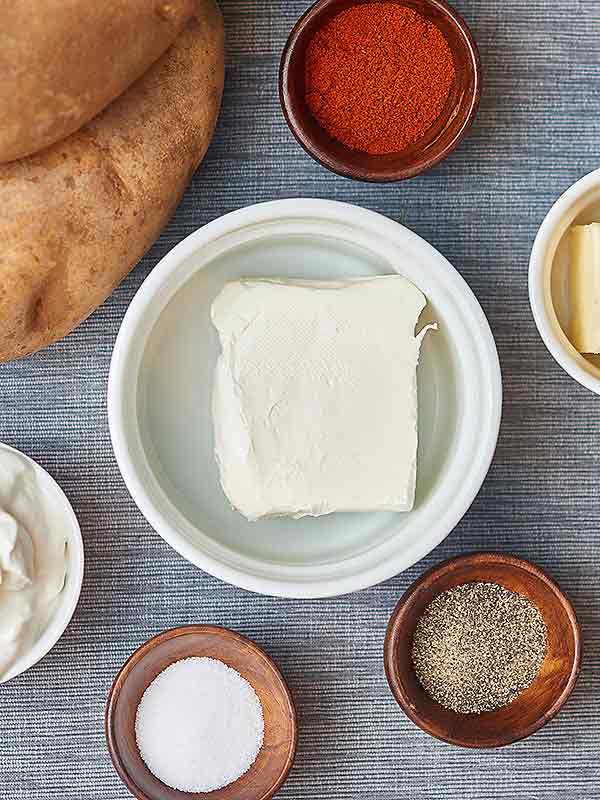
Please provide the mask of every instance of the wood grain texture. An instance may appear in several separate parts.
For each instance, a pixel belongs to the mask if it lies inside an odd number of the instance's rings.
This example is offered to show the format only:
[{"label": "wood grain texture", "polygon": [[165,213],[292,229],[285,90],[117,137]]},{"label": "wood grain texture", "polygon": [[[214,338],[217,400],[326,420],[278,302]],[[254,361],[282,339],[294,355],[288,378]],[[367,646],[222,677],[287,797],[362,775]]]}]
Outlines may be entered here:
[{"label": "wood grain texture", "polygon": [[[110,693],[106,710],[106,735],[112,761],[123,782],[138,800],[190,800],[208,797],[215,800],[268,800],[284,782],[292,766],[297,744],[297,725],[295,708],[288,687],[274,662],[255,644],[239,634],[224,628],[204,625],[191,625],[167,631],[151,639],[134,653],[119,672]],[[261,702],[265,724],[263,745],[252,767],[236,781],[221,789],[208,793],[188,793],[167,787],[150,772],[141,758],[136,744],[135,723],[137,708],[145,690],[158,674],[175,662],[190,657],[207,657],[217,659],[233,668],[252,685]]]},{"label": "wood grain texture", "polygon": [[0,163],[28,156],[68,136],[90,120],[144,73],[171,44],[193,14],[196,6],[195,0],[72,0],[0,0],[0,108],[3,114],[0,129]]},{"label": "wood grain texture", "polygon": [[66,335],[102,303],[152,244],[175,209],[190,178],[203,157],[211,139],[220,106],[224,68],[224,43],[222,17],[213,0],[199,0],[198,13],[166,53],[131,87],[80,131],[38,154],[0,167],[0,362],[28,354]]},{"label": "wood grain texture", "polygon": [[[541,728],[559,712],[573,689],[580,669],[582,643],[580,629],[572,606],[557,584],[535,565],[509,555],[489,553],[476,553],[449,560],[429,570],[408,589],[395,608],[388,626],[385,643],[385,668],[390,687],[398,703],[410,719],[427,733],[449,743],[471,748],[493,748],[503,746],[525,738]],[[547,653],[538,675],[531,685],[511,703],[495,711],[478,714],[460,714],[445,708],[431,699],[422,687],[415,673],[411,657],[413,637],[418,620],[431,601],[441,593],[459,585],[471,582],[492,582],[525,596],[539,609],[547,628]]]},{"label": "wood grain texture", "polygon": [[316,31],[341,12],[360,3],[367,3],[371,0],[318,0],[297,22],[290,35],[281,58],[279,81],[280,102],[287,122],[297,141],[317,162],[338,174],[358,180],[380,182],[398,181],[413,177],[435,166],[455,149],[468,131],[477,112],[481,93],[481,65],[476,43],[466,23],[460,15],[443,0],[390,0],[401,6],[412,8],[439,27],[449,45],[454,58],[455,78],[442,113],[423,137],[400,152],[387,155],[372,155],[352,149],[331,137],[315,120],[306,103],[304,95],[305,54],[306,48]]}]

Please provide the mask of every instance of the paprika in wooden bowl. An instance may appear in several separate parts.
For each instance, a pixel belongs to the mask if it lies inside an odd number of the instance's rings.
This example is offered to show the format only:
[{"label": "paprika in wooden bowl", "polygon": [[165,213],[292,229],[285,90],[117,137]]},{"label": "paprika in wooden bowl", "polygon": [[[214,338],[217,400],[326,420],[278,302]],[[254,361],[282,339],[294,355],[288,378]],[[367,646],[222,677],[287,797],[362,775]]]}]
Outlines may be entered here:
[{"label": "paprika in wooden bowl", "polygon": [[316,161],[336,173],[359,180],[376,181],[397,181],[415,176],[437,164],[459,145],[477,111],[481,90],[481,68],[477,46],[464,20],[443,0],[318,0],[297,22],[284,49],[280,69],[280,98],[286,121],[299,143]]}]

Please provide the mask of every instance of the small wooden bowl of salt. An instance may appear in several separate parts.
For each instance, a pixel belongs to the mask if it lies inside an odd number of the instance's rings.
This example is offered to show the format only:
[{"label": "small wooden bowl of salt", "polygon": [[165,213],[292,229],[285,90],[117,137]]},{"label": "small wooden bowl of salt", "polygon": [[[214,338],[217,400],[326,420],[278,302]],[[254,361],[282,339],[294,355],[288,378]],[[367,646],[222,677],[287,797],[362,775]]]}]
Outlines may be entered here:
[{"label": "small wooden bowl of salt", "polygon": [[408,717],[425,732],[451,744],[472,748],[495,748],[521,740],[540,729],[559,712],[574,688],[580,669],[582,644],[581,633],[573,607],[558,585],[536,565],[510,555],[495,553],[475,553],[452,559],[429,570],[407,590],[391,616],[385,642],[385,668],[392,694]]},{"label": "small wooden bowl of salt", "polygon": [[297,719],[291,694],[277,666],[255,643],[235,632],[215,626],[193,625],[169,630],[149,640],[130,657],[117,675],[108,699],[106,711],[106,735],[110,755],[117,772],[133,796],[141,800],[167,800],[209,797],[214,800],[269,800],[285,781],[293,763],[297,741]]}]

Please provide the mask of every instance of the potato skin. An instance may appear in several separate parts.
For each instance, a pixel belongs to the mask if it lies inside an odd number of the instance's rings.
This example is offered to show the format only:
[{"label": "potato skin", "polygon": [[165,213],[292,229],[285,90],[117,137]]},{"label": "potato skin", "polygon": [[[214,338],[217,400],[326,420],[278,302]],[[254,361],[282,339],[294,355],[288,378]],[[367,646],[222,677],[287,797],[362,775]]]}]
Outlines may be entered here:
[{"label": "potato skin", "polygon": [[62,139],[82,127],[144,73],[169,47],[194,13],[197,5],[196,0],[0,0],[0,107],[2,111],[0,130],[0,163],[30,155]]},{"label": "potato skin", "polygon": [[39,154],[0,167],[0,363],[31,353],[66,335],[99,306],[156,239],[178,203],[188,181],[208,148],[220,107],[224,67],[223,22],[214,0],[200,0],[198,11],[168,51],[133,86],[81,130]]}]

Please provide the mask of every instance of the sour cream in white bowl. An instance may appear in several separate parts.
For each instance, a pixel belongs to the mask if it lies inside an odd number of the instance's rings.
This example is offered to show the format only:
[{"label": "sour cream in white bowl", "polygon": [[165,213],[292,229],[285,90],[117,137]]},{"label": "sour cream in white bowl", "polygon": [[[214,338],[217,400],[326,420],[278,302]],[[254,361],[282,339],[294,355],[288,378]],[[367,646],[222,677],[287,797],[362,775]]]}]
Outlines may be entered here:
[{"label": "sour cream in white bowl", "polygon": [[[380,582],[411,566],[441,542],[469,508],[488,471],[497,441],[501,411],[501,377],[496,347],[484,313],[464,280],[440,253],[408,229],[374,212],[334,201],[304,199],[269,202],[245,208],[211,222],[178,244],[153,270],[130,305],[117,338],[109,378],[108,406],[111,435],[118,464],[132,497],[155,530],[188,560],[215,576],[249,590],[284,597],[324,597],[351,592]],[[211,305],[228,281],[254,277],[305,280],[338,281],[401,273],[425,295],[428,304],[419,321],[418,330],[435,321],[440,329],[424,337],[418,370],[418,457],[415,504],[411,512],[336,513],[299,519],[275,518],[250,522],[231,508],[220,485],[214,450],[211,403],[220,342],[210,319]]]},{"label": "sour cream in white bowl", "polygon": [[0,683],[10,680],[36,664],[60,639],[73,615],[80,595],[83,576],[83,544],[78,522],[67,498],[52,477],[30,458],[5,444],[0,444]]}]

